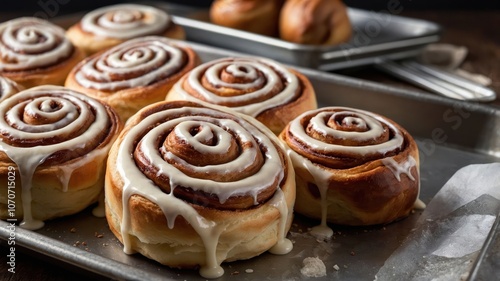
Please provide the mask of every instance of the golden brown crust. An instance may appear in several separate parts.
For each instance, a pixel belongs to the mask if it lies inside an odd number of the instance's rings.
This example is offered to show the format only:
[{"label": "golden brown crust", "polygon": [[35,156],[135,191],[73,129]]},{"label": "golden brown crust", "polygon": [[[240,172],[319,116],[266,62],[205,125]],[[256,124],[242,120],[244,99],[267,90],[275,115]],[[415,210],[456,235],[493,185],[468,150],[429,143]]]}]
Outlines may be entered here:
[{"label": "golden brown crust", "polygon": [[[294,69],[288,68],[276,62],[257,57],[247,58],[233,58],[229,57],[206,63],[188,73],[171,89],[166,98],[167,101],[178,100],[190,100],[224,106],[253,117],[260,121],[276,134],[280,133],[289,121],[306,111],[317,108],[317,102],[313,86],[307,77]],[[244,78],[231,74],[230,68],[234,66],[239,67],[243,65],[249,73],[255,70],[255,77],[249,78]],[[216,77],[209,78],[210,74],[205,75],[208,69],[217,67],[224,64],[223,69],[216,73]],[[297,86],[294,91],[288,91],[291,87],[291,77],[297,78]],[[196,89],[200,87],[211,93],[211,95],[205,95]],[[244,88],[245,84],[252,84],[252,87]],[[273,84],[272,74],[277,77]],[[213,83],[209,81],[213,80],[223,81]],[[258,91],[262,94],[254,96]],[[193,81],[199,85],[192,85]],[[268,73],[262,69],[268,69]],[[277,96],[281,96],[278,101]]]},{"label": "golden brown crust", "polygon": [[333,45],[339,44],[349,40],[352,33],[352,29],[345,4],[340,0],[287,0],[281,10],[279,27],[280,31],[280,38],[287,41],[302,44]]},{"label": "golden brown crust", "polygon": [[[106,130],[101,131],[94,139],[87,140],[86,149],[81,151],[77,149],[70,151],[64,148],[53,153],[44,159],[42,163],[36,167],[32,179],[32,186],[30,191],[32,200],[31,208],[32,218],[39,220],[46,220],[77,213],[97,201],[98,197],[103,191],[107,154],[112,144],[117,137],[123,125],[118,116],[109,106],[102,104],[108,119]],[[9,158],[10,149],[6,147],[6,151],[0,151],[0,177],[1,181],[0,206],[0,219],[9,218],[7,206],[9,202],[8,178],[15,178],[15,214],[17,219],[22,219],[24,215],[23,200],[23,192],[20,169],[26,170],[32,163],[28,162],[16,162]],[[6,141],[9,136],[7,127],[0,127],[2,141],[14,147],[28,146],[25,140],[11,138]],[[38,87],[29,92],[38,91],[45,97],[50,96],[50,90],[55,89],[59,92],[65,92],[64,100],[72,101],[70,97],[78,99],[61,87]],[[70,134],[67,140],[62,133],[59,137],[52,137],[53,140],[57,139],[58,144],[67,142],[72,138],[78,138],[78,136]],[[49,142],[37,143],[38,153],[44,153],[44,146],[48,146]],[[19,103],[27,97],[24,90],[11,99],[19,98]],[[33,152],[19,150],[19,154],[27,152],[29,157]],[[78,134],[82,134],[89,128],[83,128]],[[30,99],[36,100],[36,97],[27,96]],[[46,120],[48,124],[54,121]],[[8,106],[2,102],[1,106]]]},{"label": "golden brown crust", "polygon": [[[105,102],[113,107],[124,121],[134,114],[140,109],[150,104],[164,100],[167,93],[172,87],[181,77],[199,64],[200,60],[197,54],[192,48],[185,44],[164,38],[154,36],[150,36],[125,42],[108,50],[97,53],[83,61],[73,68],[66,79],[65,86],[78,91]],[[167,69],[166,65],[173,59],[168,50],[162,50],[166,55],[160,64],[149,65],[150,61],[160,56],[159,52],[146,61],[137,63],[133,65],[137,71],[125,71],[126,67],[123,68],[110,66],[108,71],[100,70],[96,72],[102,72],[102,77],[109,76],[109,81],[101,81],[89,75],[86,75],[82,68],[87,67],[94,69],[97,61],[103,62],[108,65],[113,63],[107,61],[109,56],[119,53],[130,53],[136,49],[138,53],[142,52],[141,48],[146,48],[157,47],[154,45],[162,45],[174,48],[180,50],[182,63],[178,66],[174,66]],[[157,73],[156,77],[150,82],[133,82],[143,79],[147,76],[151,76],[153,73]],[[85,85],[79,82],[75,75],[82,75],[89,85]],[[124,85],[117,87],[111,86],[111,83],[120,83]],[[124,74],[117,72],[122,70]],[[160,68],[162,65],[165,69]]]},{"label": "golden brown crust", "polygon": [[75,47],[72,53],[72,55],[60,62],[51,66],[21,71],[5,71],[0,74],[12,80],[26,88],[30,88],[43,85],[64,85],[67,76],[73,67],[85,58],[84,53],[80,49]]},{"label": "golden brown crust", "polygon": [[283,0],[215,0],[210,7],[210,20],[214,23],[223,26],[269,36],[276,37],[278,36],[278,30],[279,16]]},{"label": "golden brown crust", "polygon": [[[182,214],[175,217],[173,228],[169,228],[165,212],[160,208],[158,203],[146,198],[134,192],[130,197],[128,205],[130,223],[129,236],[132,249],[146,256],[170,267],[187,268],[195,268],[207,264],[205,243],[200,235],[209,235],[209,230],[199,233],[196,229]],[[200,220],[206,220],[214,224],[221,232],[220,236],[209,240],[217,242],[217,262],[230,261],[250,258],[269,250],[278,240],[278,225],[281,219],[281,214],[269,198],[265,201],[249,207],[239,206],[238,210],[205,205],[198,195],[193,198],[178,198],[195,210]],[[123,212],[124,188],[128,188],[124,182],[130,182],[131,178],[125,179],[119,170],[122,163],[117,162],[120,148],[131,133],[132,128],[136,127],[147,117],[160,112],[182,109],[187,111],[173,118],[182,117],[193,108],[203,108],[198,104],[182,101],[158,103],[147,107],[131,118],[110,151],[105,187],[106,197],[106,215],[110,228],[119,240],[123,242],[122,229],[124,216]],[[286,219],[286,232],[290,228],[293,215],[291,211],[295,200],[295,190],[294,173],[290,160],[279,147],[282,156],[284,173],[279,185],[290,211]],[[265,134],[278,141],[269,130]],[[233,200],[239,200],[237,195]],[[155,184],[157,190],[161,188]],[[153,129],[148,127],[147,132]],[[208,113],[210,117],[214,112]],[[275,145],[279,148],[277,141]]]},{"label": "golden brown crust", "polygon": [[[90,56],[96,53],[113,47],[133,38],[123,39],[114,38],[97,36],[89,32],[82,30],[80,22],[68,28],[66,35],[73,43],[76,46],[83,50],[86,56]],[[159,34],[149,34],[152,36],[161,36],[173,39],[184,40],[186,37],[185,31],[182,27],[172,21],[169,26],[163,33]]]},{"label": "golden brown crust", "polygon": [[[349,225],[364,225],[385,224],[406,217],[413,208],[414,204],[418,197],[420,184],[419,173],[419,158],[417,145],[409,133],[391,120],[379,115],[391,128],[395,128],[388,138],[361,145],[356,147],[366,147],[388,142],[395,139],[394,133],[399,131],[403,140],[402,145],[391,150],[381,154],[375,151],[368,153],[366,157],[345,154],[340,147],[337,151],[330,151],[326,142],[324,149],[320,147],[313,149],[301,141],[302,137],[297,137],[291,132],[290,125],[279,135],[280,139],[290,147],[292,151],[296,152],[294,163],[296,174],[297,194],[296,211],[307,216],[320,219],[322,214],[321,203],[321,188],[326,188],[327,219],[330,223]],[[301,126],[310,126],[309,121],[311,117],[304,114]],[[333,144],[348,147],[353,144]],[[324,156],[319,155],[322,149],[326,150]],[[314,163],[309,166],[303,163]],[[306,135],[315,136],[311,132]],[[326,182],[319,180],[327,178]],[[393,130],[385,127],[387,131]],[[325,111],[331,110],[325,107]]]},{"label": "golden brown crust", "polygon": [[270,128],[277,136],[289,122],[302,113],[312,109],[317,109],[317,103],[314,89],[309,79],[304,75],[293,69],[289,70],[298,77],[301,85],[301,93],[296,99],[286,104],[270,109],[259,114],[256,118],[258,120]]}]

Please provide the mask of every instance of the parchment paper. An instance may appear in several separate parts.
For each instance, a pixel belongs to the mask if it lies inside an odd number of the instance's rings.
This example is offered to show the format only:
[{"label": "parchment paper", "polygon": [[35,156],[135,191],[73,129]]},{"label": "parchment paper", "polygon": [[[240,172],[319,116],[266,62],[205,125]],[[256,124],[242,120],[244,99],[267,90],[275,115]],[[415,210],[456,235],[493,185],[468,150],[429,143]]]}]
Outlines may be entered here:
[{"label": "parchment paper", "polygon": [[422,214],[418,225],[403,243],[389,258],[381,268],[376,275],[376,280],[465,280],[480,251],[491,228],[500,210],[500,163],[467,166],[457,171],[432,200]]}]

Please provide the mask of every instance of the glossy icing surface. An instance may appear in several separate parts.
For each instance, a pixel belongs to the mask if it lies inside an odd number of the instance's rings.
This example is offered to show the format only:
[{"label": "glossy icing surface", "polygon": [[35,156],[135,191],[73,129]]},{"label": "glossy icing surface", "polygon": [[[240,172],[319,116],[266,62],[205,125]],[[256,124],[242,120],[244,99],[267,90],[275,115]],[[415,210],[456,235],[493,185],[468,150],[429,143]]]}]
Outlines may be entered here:
[{"label": "glossy icing surface", "polygon": [[163,11],[153,7],[135,4],[118,4],[97,9],[85,15],[81,21],[81,28],[85,31],[104,38],[108,38],[129,39],[149,35],[158,35],[162,32],[167,29],[170,24],[171,19],[169,15]]},{"label": "glossy icing surface", "polygon": [[65,37],[65,30],[47,21],[36,18],[25,17],[8,21],[0,24],[0,52],[1,56],[0,71],[12,72],[19,71],[36,69],[53,65],[69,57],[73,52],[74,48],[70,41]]}]

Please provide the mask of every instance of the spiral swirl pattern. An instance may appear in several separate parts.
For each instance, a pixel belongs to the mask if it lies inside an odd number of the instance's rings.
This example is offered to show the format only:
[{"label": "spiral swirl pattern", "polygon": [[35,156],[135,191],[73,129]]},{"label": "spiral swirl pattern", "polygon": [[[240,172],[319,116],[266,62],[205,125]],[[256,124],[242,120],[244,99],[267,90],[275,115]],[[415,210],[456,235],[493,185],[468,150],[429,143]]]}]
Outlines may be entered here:
[{"label": "spiral swirl pattern", "polygon": [[0,72],[14,72],[30,70],[54,65],[64,60],[72,55],[74,48],[70,41],[65,38],[65,30],[47,21],[35,18],[26,18],[13,19],[0,25],[0,32],[1,36],[0,45]]},{"label": "spiral swirl pattern", "polygon": [[300,95],[301,85],[297,76],[284,66],[274,61],[261,58],[224,58],[200,65],[188,74],[184,79],[177,83],[173,90],[180,94],[185,99],[196,101],[204,101],[213,104],[231,107],[240,112],[255,117],[265,110],[286,104],[296,99]]},{"label": "spiral swirl pattern", "polygon": [[78,65],[73,72],[75,77],[76,82],[85,88],[106,91],[118,90],[143,86],[147,86],[167,78],[179,72],[187,63],[188,58],[186,53],[182,46],[173,44],[170,40],[162,37],[151,36],[143,38],[130,40],[113,48]]},{"label": "spiral swirl pattern", "polygon": [[150,35],[157,35],[162,33],[169,27],[171,20],[170,16],[163,11],[153,7],[134,4],[119,4],[105,7],[95,10],[85,15],[82,19],[81,26],[84,31],[107,38],[128,39]]},{"label": "spiral swirl pattern", "polygon": [[50,86],[40,86],[19,93],[14,96],[3,101],[0,107],[0,136],[2,140],[1,148],[11,159],[25,155],[34,154],[47,156],[43,160],[43,165],[61,163],[85,155],[106,141],[110,131],[117,129],[111,118],[117,118],[110,114],[109,107],[89,97],[62,87]]},{"label": "spiral swirl pattern", "polygon": [[287,142],[293,150],[315,162],[331,168],[341,169],[354,167],[371,160],[380,159],[394,155],[405,148],[405,139],[398,127],[381,116],[365,111],[355,109],[339,107],[328,107],[304,113],[291,122],[287,134]]},{"label": "spiral swirl pattern", "polygon": [[235,209],[252,207],[271,198],[283,180],[285,167],[283,155],[280,149],[263,131],[259,126],[240,117],[211,108],[202,107],[198,104],[189,102],[173,102],[152,108],[144,119],[135,124],[135,119],[131,119],[134,125],[126,134],[120,146],[117,158],[120,165],[119,170],[123,177],[128,179],[137,186],[140,181],[152,182],[161,189],[191,203],[200,205],[225,209]]}]

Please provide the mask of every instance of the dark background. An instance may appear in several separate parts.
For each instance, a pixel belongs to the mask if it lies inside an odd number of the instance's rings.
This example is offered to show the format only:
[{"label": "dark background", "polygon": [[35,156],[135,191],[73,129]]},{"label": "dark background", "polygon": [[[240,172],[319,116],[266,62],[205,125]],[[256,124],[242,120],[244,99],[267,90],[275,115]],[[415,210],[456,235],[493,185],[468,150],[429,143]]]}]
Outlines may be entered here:
[{"label": "dark background", "polygon": [[[500,0],[343,0],[349,6],[367,9],[380,10],[386,9],[390,1],[398,1],[406,10],[420,10],[424,9],[429,10],[468,10],[473,9],[477,10],[494,9],[500,9]],[[2,1],[4,11],[35,13],[45,8],[54,9],[54,3],[59,9],[59,14],[69,13],[76,11],[88,10],[102,6],[125,2],[154,2],[152,1],[126,1],[108,0],[104,1],[100,0],[32,0],[28,1],[20,0],[9,0],[7,1]],[[168,2],[176,3],[195,6],[206,7],[210,6],[212,0],[169,0]]]}]

